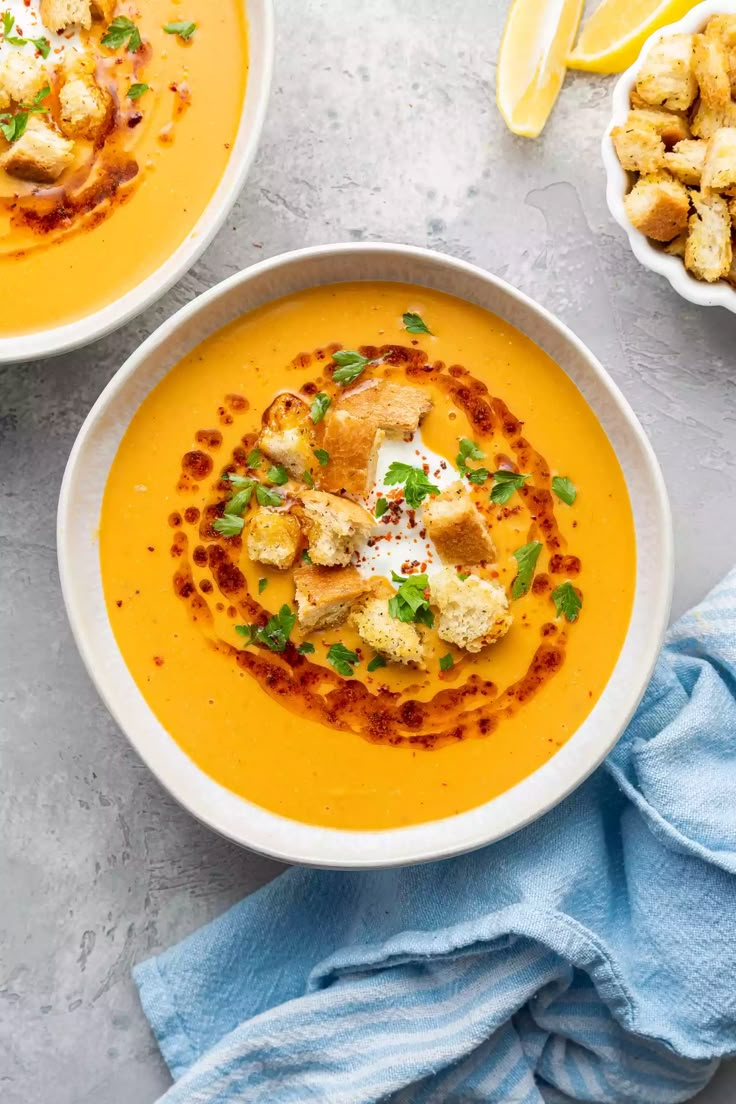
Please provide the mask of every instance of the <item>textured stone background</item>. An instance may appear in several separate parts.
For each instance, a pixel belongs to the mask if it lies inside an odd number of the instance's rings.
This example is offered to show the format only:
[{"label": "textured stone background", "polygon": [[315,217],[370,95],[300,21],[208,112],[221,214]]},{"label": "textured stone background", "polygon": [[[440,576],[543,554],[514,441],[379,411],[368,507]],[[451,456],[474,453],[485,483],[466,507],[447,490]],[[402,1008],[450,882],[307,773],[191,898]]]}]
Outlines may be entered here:
[{"label": "textured stone background", "polygon": [[[0,369],[0,617],[4,629],[0,673],[0,1099],[7,1104],[151,1104],[167,1085],[167,1076],[134,995],[130,965],[178,939],[278,873],[276,864],[249,855],[212,835],[174,806],[130,750],[97,699],[72,644],[59,592],[54,544],[55,506],[63,468],[78,428],[94,399],[123,360],[164,318],[207,286],[262,257],[311,243],[374,239],[422,244],[474,261],[510,280],[560,316],[592,347],[631,400],[661,459],[673,503],[677,546],[676,613],[701,596],[729,568],[736,545],[736,374],[733,355],[736,318],[724,311],[689,306],[663,280],[640,269],[607,211],[598,145],[608,114],[610,86],[606,79],[572,75],[542,140],[531,143],[506,133],[493,103],[496,52],[506,3],[487,0],[277,0],[278,40],[273,99],[258,159],[248,185],[225,229],[192,273],[149,313],[93,348],[50,361]],[[736,1098],[736,1079],[723,1072],[703,1098],[713,1104]]]}]

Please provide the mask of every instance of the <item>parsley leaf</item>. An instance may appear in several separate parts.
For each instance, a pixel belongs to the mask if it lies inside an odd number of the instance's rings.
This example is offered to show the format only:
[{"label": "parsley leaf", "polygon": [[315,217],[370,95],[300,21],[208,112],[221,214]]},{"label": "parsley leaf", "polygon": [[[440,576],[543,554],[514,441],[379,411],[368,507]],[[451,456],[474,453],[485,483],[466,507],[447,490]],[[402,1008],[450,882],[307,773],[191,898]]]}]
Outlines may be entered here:
[{"label": "parsley leaf", "polygon": [[431,483],[423,469],[395,461],[391,463],[384,479],[386,485],[404,484],[404,499],[411,508],[418,508],[428,495],[437,495],[441,492],[438,487]]},{"label": "parsley leaf", "polygon": [[5,11],[2,16],[3,35],[6,40],[11,33],[15,22],[15,18],[10,11]]},{"label": "parsley leaf", "polygon": [[255,447],[247,454],[246,463],[247,467],[253,469],[258,469],[262,459],[262,454],[259,448]]},{"label": "parsley leaf", "polygon": [[386,667],[387,663],[386,659],[381,655],[376,654],[367,666],[367,672],[372,673],[378,669]]},{"label": "parsley leaf", "polygon": [[338,368],[333,374],[333,380],[337,383],[344,385],[353,382],[364,370],[372,362],[355,350],[341,350],[333,353],[333,361],[338,364]]},{"label": "parsley leaf", "polygon": [[48,39],[44,37],[32,38],[23,37],[11,34],[15,21],[11,12],[7,11],[2,15],[3,33],[4,41],[11,45],[22,47],[27,44],[33,44],[44,59],[49,56],[51,47]]},{"label": "parsley leaf", "polygon": [[331,398],[325,392],[320,392],[315,395],[311,405],[310,411],[312,422],[316,424],[323,419],[332,402]]},{"label": "parsley leaf", "polygon": [[458,579],[463,582],[469,577],[469,573],[458,573]]},{"label": "parsley leaf", "polygon": [[288,473],[283,465],[272,465],[267,472],[267,478],[270,483],[277,485],[282,485],[288,482],[289,477]]},{"label": "parsley leaf", "polygon": [[268,578],[260,578],[258,582],[258,590],[259,594],[263,593],[268,585]]},{"label": "parsley leaf", "polygon": [[309,488],[313,488],[315,486],[314,481],[311,474],[308,469],[305,469],[303,473],[303,480]]},{"label": "parsley leaf", "polygon": [[456,460],[456,465],[460,471],[464,473],[466,468],[466,463],[468,459],[485,459],[485,454],[473,440],[466,438],[461,438],[459,442],[459,451]]},{"label": "parsley leaf", "polygon": [[47,84],[36,95],[31,104],[21,104],[20,109],[15,115],[5,112],[0,115],[0,130],[9,142],[17,141],[26,131],[29,115],[37,113],[48,113],[48,108],[42,106],[42,102],[50,93],[50,88]]},{"label": "parsley leaf", "polygon": [[340,674],[347,677],[352,677],[354,674],[354,667],[360,663],[357,653],[348,649],[341,642],[333,645],[329,648],[327,655],[327,660],[335,669]]},{"label": "parsley leaf", "polygon": [[303,549],[301,556],[303,562],[307,565],[312,565],[313,562],[308,551]]},{"label": "parsley leaf", "polygon": [[319,462],[320,466],[324,467],[329,463],[330,457],[329,453],[323,449],[312,449],[313,453],[315,457]]},{"label": "parsley leaf", "polygon": [[450,669],[454,666],[454,661],[452,655],[448,653],[439,658],[439,666],[442,671],[446,671]]},{"label": "parsley leaf", "polygon": [[375,516],[378,520],[386,513],[389,507],[387,499],[384,497],[379,497],[376,503],[375,512]]},{"label": "parsley leaf", "polygon": [[467,470],[465,474],[470,482],[476,485],[481,485],[489,479],[490,472],[485,468],[481,467],[481,468],[471,470]]},{"label": "parsley leaf", "polygon": [[574,485],[568,477],[555,476],[552,480],[552,489],[556,496],[569,506],[573,505],[577,496],[577,492]]},{"label": "parsley leaf", "polygon": [[288,605],[284,604],[276,615],[272,616],[267,622],[265,626],[249,625],[235,625],[236,632],[245,638],[247,644],[259,644],[277,653],[281,653],[285,651],[297,617]]},{"label": "parsley leaf", "polygon": [[420,333],[431,334],[431,332],[419,314],[409,312],[403,313],[403,320],[404,328],[410,333]]},{"label": "parsley leaf", "polygon": [[196,23],[192,21],[177,21],[169,23],[163,27],[164,32],[171,35],[176,35],[185,41],[190,39],[193,35],[196,29]]},{"label": "parsley leaf", "polygon": [[299,645],[297,649],[298,653],[302,655],[313,654],[315,651],[315,647],[313,643],[307,641]]},{"label": "parsley leaf", "polygon": [[522,488],[527,480],[532,477],[528,475],[504,470],[493,472],[493,478],[494,484],[490,496],[491,501],[498,504],[506,504],[511,498],[516,491]]},{"label": "parsley leaf", "polygon": [[221,476],[222,480],[230,482],[234,487],[241,488],[254,485],[256,481],[251,477],[243,476],[233,472],[226,472]]},{"label": "parsley leaf", "polygon": [[582,600],[570,581],[566,581],[552,591],[552,596],[558,617],[563,616],[571,623],[577,620],[578,615],[582,606]]},{"label": "parsley leaf", "polygon": [[512,585],[512,599],[518,599],[525,595],[529,590],[533,578],[536,564],[543,545],[539,542],[533,541],[516,550],[513,555],[517,561],[518,567],[517,575]]},{"label": "parsley leaf", "polygon": [[142,97],[150,88],[148,84],[140,82],[142,83],[133,83],[130,87],[127,94],[128,98],[135,101]]},{"label": "parsley leaf", "polygon": [[140,49],[142,42],[140,32],[134,23],[127,16],[117,16],[111,23],[101,39],[101,43],[111,49],[117,49],[127,44],[127,51],[134,53]]},{"label": "parsley leaf", "polygon": [[226,504],[224,510],[225,515],[233,515],[241,517],[250,502],[256,482],[251,480],[250,485],[245,486],[234,495]]},{"label": "parsley leaf", "polygon": [[243,518],[234,514],[225,514],[224,516],[216,520],[212,523],[212,527],[216,532],[225,537],[234,537],[241,534],[244,526]]},{"label": "parsley leaf", "polygon": [[429,586],[427,574],[413,575],[405,578],[392,572],[392,582],[400,584],[396,595],[389,599],[389,612],[391,616],[403,622],[420,622],[432,628],[434,622],[434,616],[430,608],[429,600],[426,596]]},{"label": "parsley leaf", "polygon": [[273,491],[259,483],[256,488],[256,497],[257,501],[260,506],[280,506],[283,500],[279,492]]}]

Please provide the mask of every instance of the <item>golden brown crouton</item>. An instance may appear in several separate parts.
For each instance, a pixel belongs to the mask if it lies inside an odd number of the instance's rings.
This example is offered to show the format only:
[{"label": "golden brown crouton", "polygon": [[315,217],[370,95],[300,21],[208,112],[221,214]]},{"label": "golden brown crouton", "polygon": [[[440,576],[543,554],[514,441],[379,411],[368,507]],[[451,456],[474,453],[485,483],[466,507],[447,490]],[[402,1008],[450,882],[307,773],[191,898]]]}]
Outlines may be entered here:
[{"label": "golden brown crouton", "polygon": [[322,444],[329,457],[327,465],[319,470],[318,479],[321,487],[334,492],[344,491],[358,495],[367,495],[374,485],[379,451],[385,435],[373,422],[356,416],[347,411],[336,409],[330,416],[326,425]]},{"label": "golden brown crouton", "polygon": [[658,108],[644,108],[630,111],[626,125],[639,126],[647,125],[653,128],[662,139],[668,150],[678,142],[690,138],[690,130],[687,120],[682,115]]},{"label": "golden brown crouton", "polygon": [[677,143],[672,151],[665,153],[664,160],[664,167],[681,183],[692,186],[700,186],[703,167],[708,148],[708,141],[701,139],[688,139]]},{"label": "golden brown crouton", "polygon": [[732,231],[736,231],[736,199],[731,198],[727,200],[727,203],[732,225]]},{"label": "golden brown crouton", "polygon": [[299,627],[306,632],[334,627],[344,623],[347,618],[351,605],[372,588],[369,580],[364,579],[354,567],[327,567],[305,566],[294,570],[295,596]]},{"label": "golden brown crouton", "polygon": [[17,104],[31,104],[36,96],[48,83],[48,71],[36,58],[18,50],[11,50],[0,62],[0,85],[6,96]]},{"label": "golden brown crouton", "polygon": [[611,136],[616,153],[623,168],[628,171],[636,171],[644,173],[653,173],[664,166],[665,145],[662,139],[652,126],[645,124],[634,124],[628,123],[613,129]]},{"label": "golden brown crouton", "polygon": [[303,524],[309,543],[309,555],[314,564],[322,566],[345,565],[349,563],[359,541],[367,537],[376,522],[373,516],[361,506],[351,500],[321,491],[311,490],[301,493]]},{"label": "golden brown crouton", "polygon": [[492,561],[495,557],[495,551],[491,535],[469,494],[459,480],[441,494],[426,501],[423,508],[423,520],[428,533],[444,563],[455,564],[471,562]]},{"label": "golden brown crouton", "polygon": [[693,136],[709,140],[719,128],[736,126],[736,103],[731,102],[719,108],[712,108],[701,100],[698,104],[691,120],[691,128]]},{"label": "golden brown crouton", "polygon": [[477,653],[485,646],[500,639],[511,627],[512,621],[505,592],[497,583],[482,579],[476,574],[469,574],[463,579],[451,568],[445,568],[431,577],[430,582],[431,603],[439,610],[438,637],[472,653]]},{"label": "golden brown crouton", "polygon": [[664,37],[651,48],[640,67],[636,87],[639,97],[649,105],[665,107],[673,111],[687,111],[697,96],[697,82],[692,67],[693,45],[693,35],[678,34]]},{"label": "golden brown crouton", "polygon": [[282,570],[291,567],[298,553],[301,539],[301,530],[297,519],[287,513],[267,508],[258,508],[247,526],[246,548],[248,555],[252,560],[278,568]]},{"label": "golden brown crouton", "polygon": [[394,592],[386,580],[377,580],[372,593],[358,602],[353,608],[350,615],[350,622],[356,630],[364,643],[389,660],[424,668],[425,664],[423,639],[415,623],[403,622],[391,616],[388,602]]},{"label": "golden brown crouton", "polygon": [[356,417],[368,420],[377,428],[381,429],[391,436],[403,436],[414,432],[433,405],[431,397],[423,388],[395,383],[376,378],[347,391],[340,397],[338,409],[348,411]]},{"label": "golden brown crouton", "polygon": [[90,0],[40,0],[40,12],[43,23],[50,31],[61,32],[77,26],[88,30],[91,25],[91,19]]},{"label": "golden brown crouton", "polygon": [[30,116],[25,134],[14,142],[0,160],[0,166],[10,175],[21,179],[38,183],[54,183],[74,159],[74,143],[60,135],[38,116]]},{"label": "golden brown crouton", "polygon": [[736,127],[718,129],[708,143],[708,149],[702,173],[702,187],[721,192],[727,192],[734,194],[733,189],[736,184]]},{"label": "golden brown crouton", "polygon": [[693,71],[699,86],[702,102],[713,108],[720,108],[729,103],[731,98],[731,89],[728,71],[728,57],[726,49],[720,38],[697,33],[693,38]]},{"label": "golden brown crouton", "polygon": [[74,58],[65,68],[65,81],[59,93],[60,125],[62,132],[68,137],[95,140],[108,124],[112,110],[112,99],[108,90],[98,85],[94,71],[94,61],[86,55]]},{"label": "golden brown crouton", "polygon": [[719,15],[711,18],[706,26],[705,33],[708,37],[719,38],[725,48],[728,59],[727,63],[732,95],[736,94],[736,15]]},{"label": "golden brown crouton", "polygon": [[691,194],[695,212],[689,219],[689,231],[686,245],[685,266],[698,278],[709,282],[713,282],[729,273],[733,255],[731,239],[731,221],[727,202],[724,198],[714,193],[700,193],[694,190]]},{"label": "golden brown crouton", "polygon": [[664,242],[669,241],[686,228],[689,210],[689,194],[685,186],[665,172],[642,176],[624,200],[624,206],[628,217],[634,226],[647,236],[655,240]]},{"label": "golden brown crouton", "polygon": [[683,232],[664,246],[664,252],[671,255],[684,259],[687,239],[687,233]]},{"label": "golden brown crouton", "polygon": [[263,415],[263,426],[258,441],[258,445],[264,454],[275,462],[283,465],[294,478],[301,479],[305,470],[311,471],[317,466],[313,452],[314,440],[313,426],[309,414],[309,407],[299,396],[289,393],[281,393],[271,404]]}]

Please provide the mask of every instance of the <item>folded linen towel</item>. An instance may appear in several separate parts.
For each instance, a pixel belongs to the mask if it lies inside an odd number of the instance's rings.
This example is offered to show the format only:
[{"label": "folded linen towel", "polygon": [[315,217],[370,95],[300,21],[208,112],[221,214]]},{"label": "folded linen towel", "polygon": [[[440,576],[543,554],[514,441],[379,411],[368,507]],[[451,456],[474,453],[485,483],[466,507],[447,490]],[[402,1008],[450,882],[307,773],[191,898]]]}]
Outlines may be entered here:
[{"label": "folded linen towel", "polygon": [[168,1104],[229,1104],[233,1102],[360,1104],[382,1100],[397,1104],[536,1104],[574,1101],[649,1104],[688,1100],[711,1078],[721,1057],[736,1050],[736,571],[673,628],[639,711],[605,765],[561,805],[532,826],[478,853],[434,864],[397,870],[343,873],[293,869],[179,945],[135,969],[141,1000],[176,1083],[162,1098]]}]

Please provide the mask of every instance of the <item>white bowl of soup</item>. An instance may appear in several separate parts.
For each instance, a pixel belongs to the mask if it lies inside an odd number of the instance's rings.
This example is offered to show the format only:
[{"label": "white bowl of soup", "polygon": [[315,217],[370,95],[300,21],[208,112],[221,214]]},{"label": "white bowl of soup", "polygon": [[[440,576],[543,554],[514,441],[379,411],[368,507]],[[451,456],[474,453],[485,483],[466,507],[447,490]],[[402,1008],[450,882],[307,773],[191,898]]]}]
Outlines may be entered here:
[{"label": "white bowl of soup", "polygon": [[0,327],[0,362],[19,361],[56,354],[91,342],[137,315],[181,278],[212,240],[238,196],[254,156],[267,107],[273,57],[273,15],[270,0],[192,0],[175,8],[164,0],[151,0],[138,8],[122,0],[11,0],[3,17],[5,32],[0,48],[0,274],[5,271],[3,323]]},{"label": "white bowl of soup", "polygon": [[638,421],[604,368],[567,328],[517,290],[469,263],[400,245],[353,244],[303,250],[263,262],[213,288],[161,326],[119,370],[93,408],[73,448],[60,495],[58,541],[62,587],[77,644],[98,690],[129,741],[170,793],[200,820],[241,845],[287,861],[338,867],[371,867],[431,860],[476,848],[513,832],[550,809],[584,780],[612,748],[640,700],[660,648],[670,606],[673,558],[669,507],[659,467]]}]

